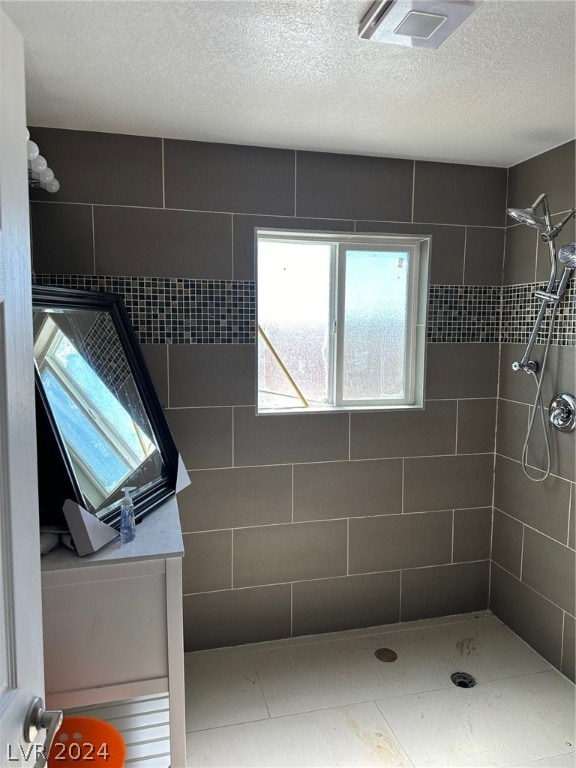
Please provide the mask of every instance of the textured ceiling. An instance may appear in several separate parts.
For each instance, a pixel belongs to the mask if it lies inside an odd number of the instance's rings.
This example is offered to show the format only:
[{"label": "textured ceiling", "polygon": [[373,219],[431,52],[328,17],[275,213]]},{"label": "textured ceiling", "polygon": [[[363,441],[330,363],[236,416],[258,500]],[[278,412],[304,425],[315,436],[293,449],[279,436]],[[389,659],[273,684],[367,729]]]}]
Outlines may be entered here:
[{"label": "textured ceiling", "polygon": [[389,46],[357,39],[357,25],[371,3],[360,0],[190,0],[184,1],[43,0],[1,3],[25,36],[27,63],[28,123],[32,125],[256,145],[505,166],[509,166],[572,139],[575,134],[575,0],[488,0],[438,51]]}]

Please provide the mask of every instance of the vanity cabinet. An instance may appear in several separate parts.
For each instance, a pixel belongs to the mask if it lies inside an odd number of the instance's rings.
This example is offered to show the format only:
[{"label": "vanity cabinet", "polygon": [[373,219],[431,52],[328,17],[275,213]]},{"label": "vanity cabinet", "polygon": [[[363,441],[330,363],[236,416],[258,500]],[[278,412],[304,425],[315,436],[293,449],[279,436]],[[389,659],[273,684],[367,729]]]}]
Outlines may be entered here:
[{"label": "vanity cabinet", "polygon": [[96,553],[83,558],[60,546],[42,559],[42,584],[46,703],[48,708],[68,709],[128,700],[163,693],[168,694],[171,768],[183,768],[185,764],[184,664],[182,626],[182,577],[181,562],[183,547],[176,500],[172,498],[137,525],[136,539],[125,546],[116,540]]}]

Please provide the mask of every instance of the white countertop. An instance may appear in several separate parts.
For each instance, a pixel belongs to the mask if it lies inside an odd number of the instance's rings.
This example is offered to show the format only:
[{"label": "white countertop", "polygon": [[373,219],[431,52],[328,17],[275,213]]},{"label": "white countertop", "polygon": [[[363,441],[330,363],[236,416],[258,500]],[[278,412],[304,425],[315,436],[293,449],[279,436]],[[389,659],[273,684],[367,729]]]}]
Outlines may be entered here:
[{"label": "white countertop", "polygon": [[158,558],[183,557],[184,549],[176,497],[172,496],[149,514],[136,525],[136,538],[128,544],[121,544],[119,536],[95,553],[80,557],[73,551],[61,544],[46,555],[41,557],[41,568],[42,572],[103,564],[113,564]]}]

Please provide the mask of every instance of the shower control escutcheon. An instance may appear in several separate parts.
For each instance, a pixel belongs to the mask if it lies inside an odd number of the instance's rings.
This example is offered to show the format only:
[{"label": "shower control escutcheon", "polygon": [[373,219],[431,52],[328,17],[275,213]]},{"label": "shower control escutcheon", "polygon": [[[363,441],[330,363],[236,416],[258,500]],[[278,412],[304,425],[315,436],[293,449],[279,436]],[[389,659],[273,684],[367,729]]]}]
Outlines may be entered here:
[{"label": "shower control escutcheon", "polygon": [[569,393],[564,392],[556,395],[551,402],[549,408],[549,420],[552,427],[562,432],[572,432],[576,427],[576,400],[575,396]]}]

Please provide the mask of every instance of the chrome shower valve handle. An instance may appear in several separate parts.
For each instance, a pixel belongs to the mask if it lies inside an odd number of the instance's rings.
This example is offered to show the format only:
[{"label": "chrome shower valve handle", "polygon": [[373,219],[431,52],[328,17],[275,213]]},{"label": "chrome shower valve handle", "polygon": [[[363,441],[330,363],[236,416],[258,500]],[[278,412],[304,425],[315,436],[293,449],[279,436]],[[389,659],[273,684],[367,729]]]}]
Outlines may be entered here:
[{"label": "chrome shower valve handle", "polygon": [[551,402],[549,408],[549,421],[552,427],[562,432],[570,432],[576,429],[576,398],[572,394],[564,392],[556,395]]}]

